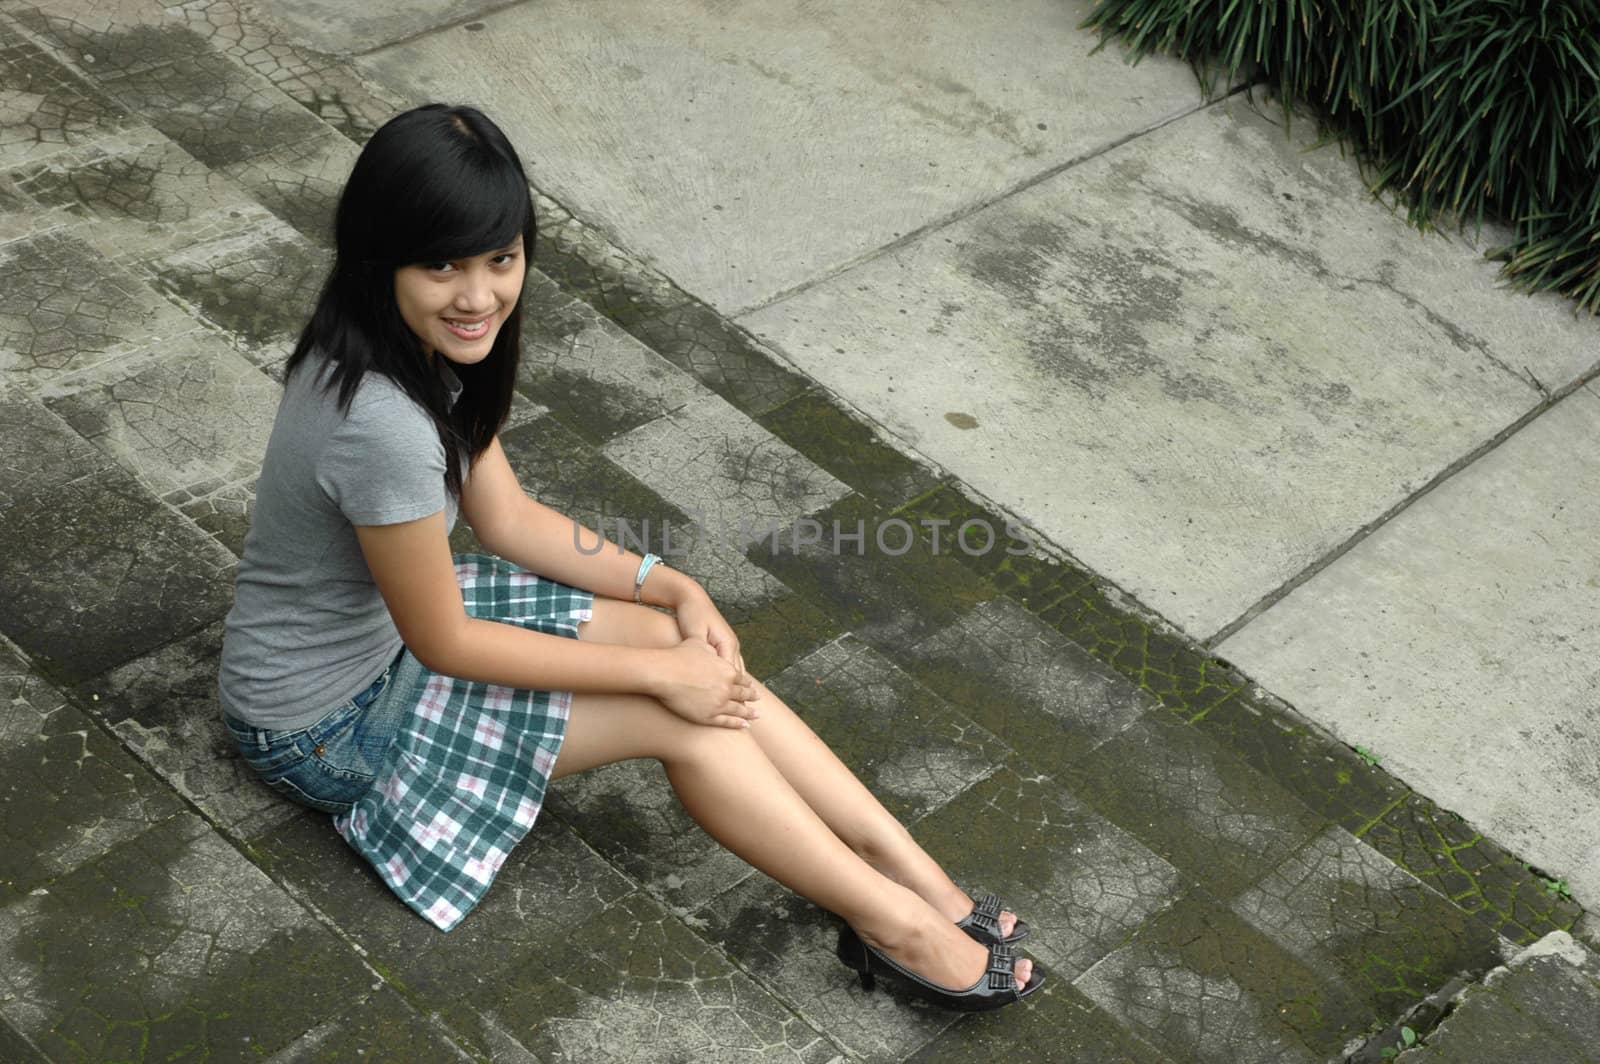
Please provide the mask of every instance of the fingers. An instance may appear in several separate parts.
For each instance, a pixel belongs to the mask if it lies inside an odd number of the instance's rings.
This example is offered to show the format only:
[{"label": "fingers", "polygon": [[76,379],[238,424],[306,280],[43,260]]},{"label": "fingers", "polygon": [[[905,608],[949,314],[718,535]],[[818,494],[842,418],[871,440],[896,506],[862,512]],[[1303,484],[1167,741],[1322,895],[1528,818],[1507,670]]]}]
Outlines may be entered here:
[{"label": "fingers", "polygon": [[750,726],[749,720],[742,717],[727,714],[723,714],[711,718],[707,723],[712,725],[725,727],[733,729],[744,729]]}]

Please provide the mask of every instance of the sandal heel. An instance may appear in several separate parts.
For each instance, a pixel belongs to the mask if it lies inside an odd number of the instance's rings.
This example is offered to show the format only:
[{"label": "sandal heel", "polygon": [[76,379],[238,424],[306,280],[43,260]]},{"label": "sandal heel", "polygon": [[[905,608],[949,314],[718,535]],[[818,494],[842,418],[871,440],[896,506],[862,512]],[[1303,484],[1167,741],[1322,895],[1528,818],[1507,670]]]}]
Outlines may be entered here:
[{"label": "sandal heel", "polygon": [[862,940],[850,926],[846,925],[840,931],[836,954],[844,965],[857,973],[864,991],[874,990],[878,971],[891,978],[889,982],[945,1008],[967,1011],[988,1011],[1026,999],[1044,985],[1044,972],[1036,965],[1025,989],[1018,991],[1014,974],[1015,956],[1010,947],[1000,943],[989,944],[990,964],[985,976],[972,986],[962,990],[954,990],[936,985],[902,966]]}]

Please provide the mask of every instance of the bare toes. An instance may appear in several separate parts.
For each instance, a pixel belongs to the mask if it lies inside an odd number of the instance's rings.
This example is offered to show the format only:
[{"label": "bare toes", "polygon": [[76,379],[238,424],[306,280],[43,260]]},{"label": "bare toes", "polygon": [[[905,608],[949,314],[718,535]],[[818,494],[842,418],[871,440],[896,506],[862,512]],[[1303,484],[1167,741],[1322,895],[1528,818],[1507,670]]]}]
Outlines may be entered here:
[{"label": "bare toes", "polygon": [[1030,959],[1019,959],[1016,964],[1014,972],[1019,991],[1024,989],[1030,980],[1033,966]]},{"label": "bare toes", "polygon": [[1001,930],[1003,936],[1008,937],[1012,934],[1017,921],[1017,917],[1008,911],[1002,911],[999,917],[999,922]]}]

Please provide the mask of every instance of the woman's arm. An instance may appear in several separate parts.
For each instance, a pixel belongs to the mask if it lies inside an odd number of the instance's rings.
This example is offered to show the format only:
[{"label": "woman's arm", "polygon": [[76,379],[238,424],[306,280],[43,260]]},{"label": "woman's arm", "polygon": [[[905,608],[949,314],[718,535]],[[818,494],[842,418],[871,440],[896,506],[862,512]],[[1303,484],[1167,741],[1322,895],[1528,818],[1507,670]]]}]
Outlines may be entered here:
[{"label": "woman's arm", "polygon": [[742,727],[755,710],[748,705],[758,696],[753,682],[742,670],[691,640],[667,650],[600,644],[575,640],[467,616],[458,585],[442,512],[418,520],[394,525],[358,526],[356,531],[366,562],[407,647],[431,671],[460,678],[518,688],[608,693],[640,693],[655,696],[679,714],[695,722]]},{"label": "woman's arm", "polygon": [[[634,595],[634,583],[642,558],[605,541],[601,535],[529,497],[521,487],[497,439],[474,461],[461,495],[462,512],[483,545],[493,553],[542,576],[607,597],[631,601]],[[641,592],[642,602],[674,609],[702,589],[693,579],[673,569],[658,566],[652,569]]]},{"label": "woman's arm", "polygon": [[[599,533],[581,527],[576,521],[530,498],[521,488],[497,438],[474,462],[461,496],[462,511],[485,547],[494,553],[543,576],[602,595],[625,600],[632,598],[641,558],[606,541]],[[651,570],[641,592],[641,601],[674,610],[683,637],[704,640],[725,660],[745,671],[738,638],[697,580],[673,569],[658,565]]]}]

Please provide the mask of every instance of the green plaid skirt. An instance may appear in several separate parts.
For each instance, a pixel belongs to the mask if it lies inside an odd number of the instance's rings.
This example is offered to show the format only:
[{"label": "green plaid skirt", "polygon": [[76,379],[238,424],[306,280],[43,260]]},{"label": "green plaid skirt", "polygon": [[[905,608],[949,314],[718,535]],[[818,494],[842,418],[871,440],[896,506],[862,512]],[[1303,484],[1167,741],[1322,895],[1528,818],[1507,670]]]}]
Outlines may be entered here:
[{"label": "green plaid skirt", "polygon": [[[445,932],[453,928],[481,899],[508,855],[534,824],[562,742],[571,701],[571,693],[523,690],[461,680],[430,672],[406,651],[383,697],[405,698],[414,706],[368,791],[349,811],[333,818],[337,830],[407,905]],[[457,555],[456,573],[468,615],[576,639],[578,624],[591,618],[592,594],[542,578],[503,561],[479,555]]]}]

